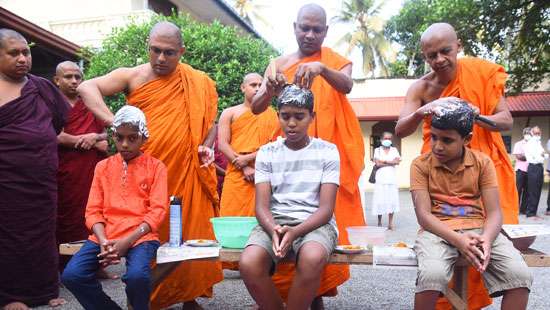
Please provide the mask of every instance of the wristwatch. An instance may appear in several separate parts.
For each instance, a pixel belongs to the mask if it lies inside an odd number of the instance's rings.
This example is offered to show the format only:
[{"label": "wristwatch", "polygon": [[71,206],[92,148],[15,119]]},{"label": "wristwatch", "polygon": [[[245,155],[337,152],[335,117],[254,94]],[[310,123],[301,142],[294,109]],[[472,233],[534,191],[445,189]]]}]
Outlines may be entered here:
[{"label": "wristwatch", "polygon": [[146,231],[144,226],[140,226],[139,231],[141,234],[145,234]]}]

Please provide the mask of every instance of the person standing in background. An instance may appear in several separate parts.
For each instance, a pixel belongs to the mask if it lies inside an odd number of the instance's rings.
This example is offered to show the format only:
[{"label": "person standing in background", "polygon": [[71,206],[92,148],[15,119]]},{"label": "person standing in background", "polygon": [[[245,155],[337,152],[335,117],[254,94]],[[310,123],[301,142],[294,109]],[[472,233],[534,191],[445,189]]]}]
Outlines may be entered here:
[{"label": "person standing in background", "polygon": [[399,200],[396,167],[401,161],[400,155],[397,149],[392,146],[392,142],[393,134],[389,132],[384,132],[381,141],[381,146],[375,149],[373,158],[377,167],[372,206],[372,214],[378,216],[378,226],[382,226],[382,215],[388,214],[388,229],[393,230],[393,214],[399,211]]},{"label": "person standing in background", "polygon": [[530,132],[532,128],[527,127],[523,129],[523,139],[519,141],[514,144],[513,153],[516,159],[515,163],[516,181],[516,185],[518,193],[520,207],[519,209],[519,213],[524,215],[526,214],[528,197],[527,193],[527,172],[528,164],[525,157],[525,146],[531,136]]}]

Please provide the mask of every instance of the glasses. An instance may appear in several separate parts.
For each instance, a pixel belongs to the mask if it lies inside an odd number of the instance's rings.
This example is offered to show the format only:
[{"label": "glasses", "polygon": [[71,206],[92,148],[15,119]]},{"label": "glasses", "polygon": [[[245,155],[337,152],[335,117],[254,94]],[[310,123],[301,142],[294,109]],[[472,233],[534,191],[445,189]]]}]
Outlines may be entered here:
[{"label": "glasses", "polygon": [[165,57],[173,57],[177,55],[177,51],[172,49],[170,49],[164,50],[153,46],[149,46],[149,51],[155,54],[161,56],[159,55],[164,54]]}]

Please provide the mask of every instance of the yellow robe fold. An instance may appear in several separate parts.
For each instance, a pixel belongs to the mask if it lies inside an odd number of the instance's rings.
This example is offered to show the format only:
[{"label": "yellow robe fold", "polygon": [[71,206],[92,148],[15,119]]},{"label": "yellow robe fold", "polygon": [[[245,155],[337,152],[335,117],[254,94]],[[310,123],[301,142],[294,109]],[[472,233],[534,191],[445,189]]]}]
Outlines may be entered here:
[{"label": "yellow robe fold", "polygon": [[[155,79],[142,85],[127,96],[128,103],[141,109],[146,115],[150,136],[143,148],[144,152],[162,161],[168,167],[168,194],[182,197],[182,234],[184,240],[201,238],[206,239],[215,239],[209,218],[217,216],[218,197],[216,189],[217,182],[214,167],[200,168],[197,148],[204,140],[214,121],[217,111],[217,95],[214,82],[204,73],[184,64],[179,64],[175,71],[169,75]],[[151,308],[157,309],[181,302],[188,301],[200,296],[212,296],[212,285],[223,280],[220,263],[212,262],[184,262],[151,293]],[[167,242],[169,233],[169,221],[165,220],[159,231],[161,242]]]}]

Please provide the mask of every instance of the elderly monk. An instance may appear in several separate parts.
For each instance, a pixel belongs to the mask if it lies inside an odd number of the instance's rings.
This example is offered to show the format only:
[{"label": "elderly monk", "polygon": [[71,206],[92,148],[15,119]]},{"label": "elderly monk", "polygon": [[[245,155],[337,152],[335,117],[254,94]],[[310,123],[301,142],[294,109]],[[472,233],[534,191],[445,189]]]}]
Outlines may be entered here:
[{"label": "elderly monk", "polygon": [[244,103],[225,109],[221,115],[218,126],[218,139],[219,147],[229,162],[226,171],[220,205],[220,216],[255,216],[255,207],[254,164],[256,153],[259,147],[269,142],[278,126],[277,115],[273,108],[269,107],[263,112],[257,115],[251,112],[251,101],[257,92],[262,82],[262,77],[256,73],[250,73],[245,76],[240,87],[244,95]]},{"label": "elderly monk", "polygon": [[[431,114],[439,106],[438,98],[452,96],[461,98],[473,104],[478,112],[495,123],[495,127],[477,121],[473,130],[473,136],[469,147],[482,152],[490,156],[496,168],[499,186],[500,206],[502,210],[504,224],[518,224],[518,199],[513,169],[505,148],[500,132],[512,129],[513,120],[505,102],[503,94],[507,75],[502,67],[493,63],[480,59],[470,57],[457,59],[457,54],[461,48],[461,43],[455,31],[451,25],[444,23],[438,23],[430,26],[421,36],[421,46],[423,55],[426,61],[431,67],[432,71],[411,85],[407,93],[405,104],[401,112],[396,128],[396,134],[401,137],[411,135],[423,120],[425,115]],[[480,274],[470,267],[468,309],[478,309],[491,303],[486,291],[482,284]],[[423,127],[423,144],[422,153],[429,152],[430,136],[429,132],[430,124],[430,119],[425,119]]]},{"label": "elderly monk", "polygon": [[[326,14],[323,8],[315,4],[307,4],[300,9],[294,27],[298,50],[291,54],[278,57],[266,70],[266,76],[258,93],[253,100],[252,107],[253,113],[261,113],[267,108],[273,96],[277,95],[288,81],[293,82],[301,87],[310,88],[314,94],[316,116],[309,129],[309,134],[333,143],[337,145],[341,160],[340,186],[336,197],[335,216],[339,231],[339,243],[348,243],[345,228],[349,226],[364,225],[358,183],[359,177],[364,166],[364,147],[362,135],[358,120],[345,95],[351,91],[353,84],[351,77],[352,65],[350,61],[326,47],[321,46],[327,33]],[[327,265],[318,293],[322,295],[335,295],[337,286],[349,279],[349,268],[345,266]],[[293,275],[293,265],[282,265],[274,277],[274,281],[284,299],[287,295]],[[313,307],[321,306],[322,299],[318,298],[314,301]]]},{"label": "elderly monk", "polygon": [[[219,199],[216,189],[216,178],[212,147],[215,136],[214,122],[217,111],[217,95],[214,82],[203,72],[193,69],[191,66],[178,62],[185,51],[179,27],[169,22],[159,22],[152,28],[148,40],[149,62],[132,68],[119,68],[106,75],[83,82],[78,90],[89,110],[108,125],[112,124],[113,116],[102,97],[125,91],[128,103],[141,109],[145,114],[149,123],[150,138],[144,146],[144,151],[152,156],[161,160],[168,167],[168,194],[182,197],[182,223],[183,239],[215,239],[209,219],[216,216]],[[151,307],[156,308],[166,307],[179,302],[185,302],[184,308],[193,308],[198,306],[194,299],[200,296],[212,296],[212,286],[223,279],[219,262],[184,262],[151,293]],[[161,242],[167,241],[170,228],[166,220],[159,230]]]},{"label": "elderly monk", "polygon": [[[107,135],[102,122],[98,121],[85,106],[76,89],[82,81],[82,73],[80,68],[75,62],[65,61],[58,64],[54,78],[54,82],[65,97],[71,106],[63,131],[58,136],[58,155],[59,159],[58,180],[57,239],[58,244],[83,240],[88,237],[89,232],[85,225],[84,216],[87,202],[96,164],[107,155],[108,144]],[[71,257],[65,255],[59,255],[59,268],[61,273]],[[104,271],[100,274],[103,277],[107,276]]]},{"label": "elderly monk", "polygon": [[8,310],[22,309],[43,304],[59,305],[62,300],[57,299],[59,291],[58,256],[55,233],[56,229],[57,185],[56,175],[58,166],[57,151],[57,136],[63,127],[69,107],[64,97],[52,83],[42,78],[29,74],[32,62],[30,49],[24,37],[11,29],[0,29],[0,250],[0,308]]}]

